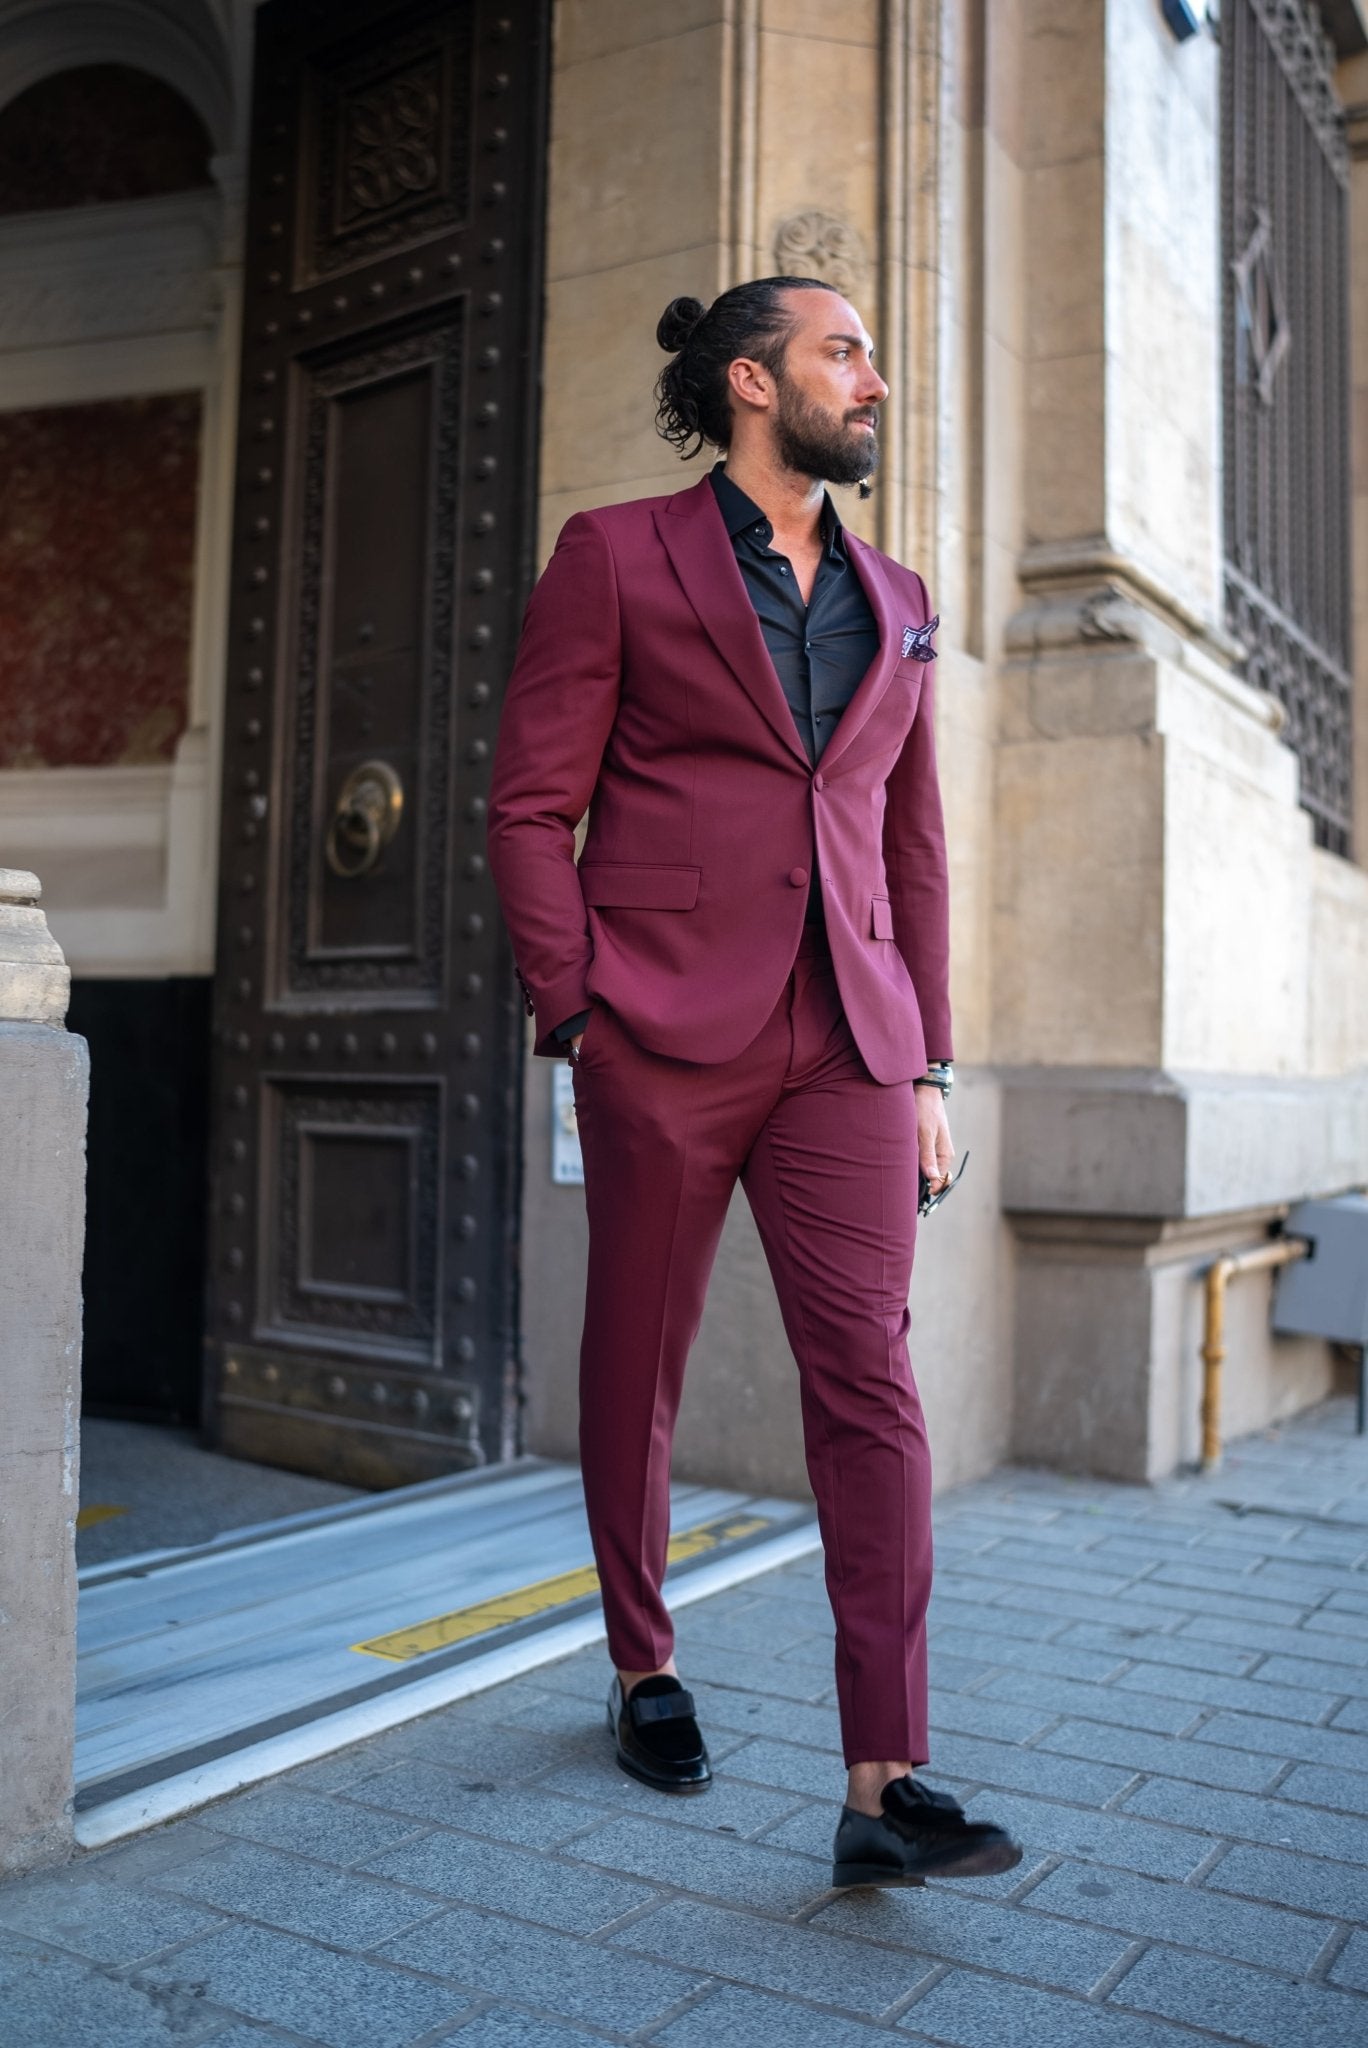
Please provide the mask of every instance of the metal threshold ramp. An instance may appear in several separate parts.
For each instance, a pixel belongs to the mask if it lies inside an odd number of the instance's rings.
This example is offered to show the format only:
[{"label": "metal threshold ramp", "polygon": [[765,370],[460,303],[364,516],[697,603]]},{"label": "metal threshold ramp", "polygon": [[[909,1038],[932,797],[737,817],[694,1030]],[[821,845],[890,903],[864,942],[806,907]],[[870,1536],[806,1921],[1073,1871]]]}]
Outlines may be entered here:
[{"label": "metal threshold ramp", "polygon": [[[573,1467],[525,1459],[233,1532],[203,1546],[120,1559],[82,1572],[78,1623],[76,1833],[88,1848],[131,1833],[600,1640],[603,1628],[578,1472]],[[813,1511],[804,1505],[697,1486],[673,1487],[670,1600],[677,1607],[818,1548]]]}]

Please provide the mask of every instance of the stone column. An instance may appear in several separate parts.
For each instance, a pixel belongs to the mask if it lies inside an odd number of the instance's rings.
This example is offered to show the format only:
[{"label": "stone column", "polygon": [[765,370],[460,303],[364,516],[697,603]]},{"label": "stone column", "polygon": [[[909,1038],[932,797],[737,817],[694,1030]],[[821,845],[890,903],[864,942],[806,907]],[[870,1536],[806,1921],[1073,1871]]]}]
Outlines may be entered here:
[{"label": "stone column", "polygon": [[[1216,1251],[1257,1242],[1294,1199],[1355,1185],[1368,1165],[1367,874],[1314,847],[1278,705],[1245,682],[1224,620],[1221,455],[1220,47],[1209,37],[1176,43],[1151,0],[1022,0],[1023,350],[1021,605],[1005,629],[996,779],[993,1049],[1003,1077],[1003,1201],[1016,1233],[1014,1447],[1019,1455],[1146,1480],[1196,1452],[1201,1269]],[[1320,1397],[1332,1383],[1326,1347],[1269,1337],[1266,1280],[1241,1283],[1225,1421],[1231,1435]]]},{"label": "stone column", "polygon": [[4,1390],[4,1417],[0,1432],[0,1877],[65,1857],[71,1849],[76,1591],[74,1536],[77,1497],[81,1293],[88,1060],[85,1041],[64,1031],[70,974],[39,906],[40,886],[33,874],[0,868],[0,1384]]}]

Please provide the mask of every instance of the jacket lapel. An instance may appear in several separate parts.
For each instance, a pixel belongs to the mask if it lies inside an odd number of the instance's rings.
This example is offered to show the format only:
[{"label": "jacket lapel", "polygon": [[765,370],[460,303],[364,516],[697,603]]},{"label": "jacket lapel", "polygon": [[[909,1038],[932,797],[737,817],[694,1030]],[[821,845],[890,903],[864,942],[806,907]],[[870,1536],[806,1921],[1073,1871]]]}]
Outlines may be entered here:
[{"label": "jacket lapel", "polygon": [[824,775],[834,766],[853,741],[888,688],[901,651],[900,626],[888,586],[876,556],[860,539],[846,530],[847,552],[868,598],[878,626],[880,641],[878,652],[840,718],[821,760]]},{"label": "jacket lapel", "polygon": [[789,752],[811,768],[764,641],[759,622],[739,570],[714,491],[706,477],[696,485],[677,494],[655,514],[657,530],[691,606],[716,649]]}]

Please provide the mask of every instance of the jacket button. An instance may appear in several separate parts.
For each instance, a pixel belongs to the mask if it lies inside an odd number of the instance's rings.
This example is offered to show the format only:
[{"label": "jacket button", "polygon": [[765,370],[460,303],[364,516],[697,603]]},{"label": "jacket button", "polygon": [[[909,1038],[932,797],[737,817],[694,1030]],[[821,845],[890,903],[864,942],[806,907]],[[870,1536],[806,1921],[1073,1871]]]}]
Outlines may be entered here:
[{"label": "jacket button", "polygon": [[817,792],[823,791],[825,787],[825,779],[821,773],[817,773],[814,778],[814,787]]},{"label": "jacket button", "polygon": [[808,871],[801,867],[795,867],[790,871],[789,880],[792,886],[799,888],[806,886],[809,880]]}]

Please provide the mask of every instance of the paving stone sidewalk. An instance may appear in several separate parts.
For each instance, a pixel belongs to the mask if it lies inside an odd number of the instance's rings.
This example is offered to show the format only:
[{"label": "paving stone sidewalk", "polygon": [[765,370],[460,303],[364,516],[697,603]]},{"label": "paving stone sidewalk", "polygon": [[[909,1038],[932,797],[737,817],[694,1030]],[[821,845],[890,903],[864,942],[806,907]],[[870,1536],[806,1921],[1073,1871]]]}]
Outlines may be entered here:
[{"label": "paving stone sidewalk", "polygon": [[805,1560],[682,1612],[681,1666],[700,1701],[719,1774],[707,1797],[669,1802],[614,1769],[602,1720],[603,1652],[586,1652],[50,1875],[0,1887],[0,2048],[261,2048],[286,2042],[334,2048],[578,2048],[602,2040],[684,2048],[872,2048],[891,2039],[973,2048],[1189,2048],[1212,2040],[1275,2048],[1351,2048],[1368,2043],[1368,1453],[1342,1401],[1236,1448],[1220,1477],[1144,1490],[1007,1469],[940,1502],[932,1664],[935,1780],[1021,1833],[1026,1860],[1004,1878],[888,1893],[826,1890],[840,1782],[829,1619],[817,1560]]}]

